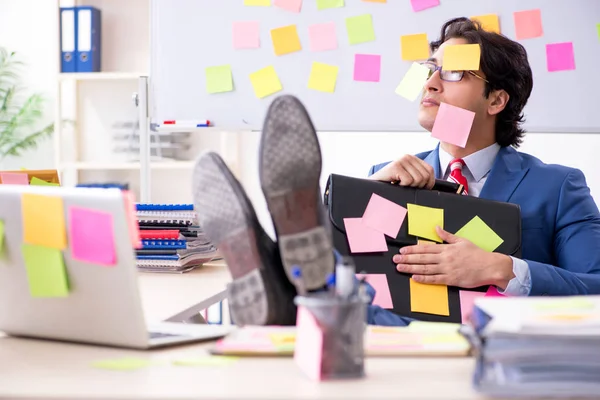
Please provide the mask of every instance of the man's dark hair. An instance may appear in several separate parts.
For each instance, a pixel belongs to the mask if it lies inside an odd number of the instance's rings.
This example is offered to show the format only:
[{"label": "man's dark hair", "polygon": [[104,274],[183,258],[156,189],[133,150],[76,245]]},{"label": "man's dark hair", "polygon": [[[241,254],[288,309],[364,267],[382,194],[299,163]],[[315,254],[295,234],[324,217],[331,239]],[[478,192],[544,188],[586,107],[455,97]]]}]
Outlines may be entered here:
[{"label": "man's dark hair", "polygon": [[497,115],[496,126],[496,141],[501,147],[512,146],[517,147],[521,144],[525,132],[520,125],[524,122],[523,110],[531,93],[533,85],[532,73],[525,48],[520,44],[502,35],[483,30],[479,22],[462,17],[447,21],[442,28],[439,40],[430,43],[432,52],[436,51],[444,42],[452,38],[464,38],[469,44],[479,44],[481,48],[481,55],[480,68],[490,83],[486,83],[485,94],[486,99],[493,90],[505,90],[510,97],[505,109]]}]

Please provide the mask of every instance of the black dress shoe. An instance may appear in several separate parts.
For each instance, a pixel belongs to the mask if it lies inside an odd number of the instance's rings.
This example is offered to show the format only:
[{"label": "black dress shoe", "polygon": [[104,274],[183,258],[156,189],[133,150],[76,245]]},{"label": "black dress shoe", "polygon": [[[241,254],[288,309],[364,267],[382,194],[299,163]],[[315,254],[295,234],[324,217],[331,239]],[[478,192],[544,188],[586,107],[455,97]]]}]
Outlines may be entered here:
[{"label": "black dress shoe", "polygon": [[334,273],[334,259],[330,224],[321,200],[320,179],[322,159],[317,135],[307,111],[296,97],[285,95],[275,99],[269,107],[263,127],[260,145],[260,163],[259,168],[261,185],[274,225],[285,271],[291,282],[295,282],[292,272],[296,265],[300,267],[304,287],[308,290],[320,289],[325,286],[328,275]]},{"label": "black dress shoe", "polygon": [[193,174],[193,190],[194,204],[199,217],[200,226],[224,258],[231,274],[232,281],[228,286],[228,301],[233,322],[238,326],[251,325],[294,325],[296,320],[296,308],[293,301],[297,291],[285,276],[277,247],[263,229],[243,188],[218,154],[209,152],[204,154],[197,160]]}]

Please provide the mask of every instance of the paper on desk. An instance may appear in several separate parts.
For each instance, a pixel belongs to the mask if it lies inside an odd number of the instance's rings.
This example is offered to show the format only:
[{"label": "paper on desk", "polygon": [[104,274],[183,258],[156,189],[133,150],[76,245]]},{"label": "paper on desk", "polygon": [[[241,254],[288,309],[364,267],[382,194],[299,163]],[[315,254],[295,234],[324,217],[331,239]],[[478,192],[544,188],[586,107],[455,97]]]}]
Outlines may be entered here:
[{"label": "paper on desk", "polygon": [[440,0],[411,0],[411,4],[414,12],[418,12],[423,10],[437,6],[439,6],[440,2]]},{"label": "paper on desk", "polygon": [[361,218],[344,218],[344,224],[351,253],[382,252],[388,251],[388,249],[384,234],[365,225]]},{"label": "paper on desk", "polygon": [[314,24],[309,26],[309,32],[310,50],[315,52],[322,51],[333,50],[338,47],[335,24],[334,22],[329,22],[325,23]]},{"label": "paper on desk", "polygon": [[417,332],[442,333],[457,333],[461,325],[457,323],[436,322],[420,321],[413,321],[408,326],[409,330]]},{"label": "paper on desk", "polygon": [[372,54],[355,54],[354,73],[353,78],[355,81],[372,82],[380,82],[380,74],[381,56]]},{"label": "paper on desk", "polygon": [[113,216],[109,213],[75,206],[71,206],[69,210],[69,226],[72,257],[78,260],[94,264],[98,264],[106,266],[114,266],[116,263],[116,256],[113,221]]},{"label": "paper on desk", "polygon": [[542,21],[541,16],[541,9],[531,9],[533,10],[518,11],[513,13],[516,35],[516,39],[519,40],[540,37],[543,35]]},{"label": "paper on desk", "polygon": [[477,21],[481,23],[483,30],[496,33],[501,33],[500,28],[498,14],[485,14],[487,15],[472,16],[470,19],[474,21]]},{"label": "paper on desk", "polygon": [[339,8],[344,7],[344,0],[317,0],[317,8],[318,10],[322,10],[332,8]]},{"label": "paper on desk", "polygon": [[470,241],[479,247],[489,252],[493,252],[505,241],[495,233],[479,216],[476,216],[462,227],[455,235]]},{"label": "paper on desk", "polygon": [[27,174],[25,173],[0,173],[0,179],[2,184],[21,185],[29,185],[29,179]]},{"label": "paper on desk", "polygon": [[372,303],[374,305],[379,306],[385,309],[393,309],[393,303],[390,290],[389,285],[386,274],[364,274],[366,275],[356,274],[358,279],[365,277],[366,282],[368,283],[375,289],[376,293]]},{"label": "paper on desk", "polygon": [[481,49],[480,44],[459,44],[457,45],[449,45],[444,49],[443,64],[443,70],[460,71],[474,71],[479,70],[480,65]]},{"label": "paper on desk", "polygon": [[375,34],[371,14],[365,14],[346,18],[345,21],[349,44],[353,45],[373,41],[375,40]]},{"label": "paper on desk", "polygon": [[383,197],[373,193],[366,208],[362,218],[364,224],[371,228],[383,233],[392,238],[396,238],[403,223],[406,217],[407,209]]},{"label": "paper on desk", "polygon": [[261,98],[271,95],[282,90],[282,85],[273,66],[269,66],[250,74],[250,79],[254,89],[256,97]]},{"label": "paper on desk", "polygon": [[30,294],[34,298],[43,298],[66,297],[69,295],[69,288],[68,279],[62,252],[57,249],[24,243],[22,246],[22,253],[25,264]]},{"label": "paper on desk", "polygon": [[32,177],[30,183],[30,185],[35,186],[61,186],[57,183],[49,182],[43,180],[36,177]]},{"label": "paper on desk", "polygon": [[143,368],[150,366],[154,364],[151,360],[138,358],[123,358],[119,359],[102,360],[93,362],[92,365],[95,368],[124,371],[129,370],[135,370]]},{"label": "paper on desk", "polygon": [[547,68],[549,72],[575,70],[575,62],[573,44],[572,42],[566,42],[562,43],[554,43],[546,45],[547,61]]},{"label": "paper on desk", "polygon": [[408,234],[422,238],[429,239],[438,242],[442,242],[442,240],[437,233],[435,228],[438,226],[443,229],[444,225],[444,210],[442,209],[423,206],[407,203],[408,213]]},{"label": "paper on desk", "polygon": [[429,77],[430,70],[426,67],[418,63],[414,62],[409,69],[396,89],[395,93],[409,100],[414,102],[418,96],[423,92],[423,88]]},{"label": "paper on desk", "polygon": [[324,92],[333,93],[335,89],[339,67],[318,62],[313,62],[309,79],[308,86],[311,89]]},{"label": "paper on desk", "polygon": [[211,367],[216,366],[227,366],[232,364],[238,361],[240,357],[228,356],[205,356],[203,357],[185,358],[174,360],[172,363],[177,366],[186,366],[190,367],[203,366],[207,366]]},{"label": "paper on desk", "polygon": [[4,245],[5,229],[5,225],[3,220],[0,220],[0,256],[1,258],[4,254]]},{"label": "paper on desk", "polygon": [[61,250],[67,248],[67,241],[65,225],[65,220],[62,197],[54,196],[49,196],[26,193],[22,195],[22,213],[24,242],[29,244],[49,247]]},{"label": "paper on desk", "polygon": [[474,304],[476,298],[485,296],[485,293],[481,292],[474,291],[460,290],[459,293],[461,313],[461,319],[462,323],[468,323],[469,317],[473,310]]},{"label": "paper on desk", "polygon": [[310,378],[314,380],[319,380],[321,376],[321,367],[323,348],[323,333],[312,313],[304,307],[300,306],[297,311],[297,330],[294,354],[294,361],[303,372]]},{"label": "paper on desk", "polygon": [[431,136],[444,142],[453,144],[463,148],[465,147],[469,137],[475,116],[474,112],[441,102],[432,131]]},{"label": "paper on desk", "polygon": [[405,35],[401,36],[401,49],[402,59],[406,61],[414,61],[425,60],[429,58],[430,53],[430,49],[427,34],[424,33],[420,34]]},{"label": "paper on desk", "polygon": [[279,56],[299,51],[302,49],[301,43],[298,34],[296,25],[289,25],[287,26],[280,27],[271,30],[271,37],[275,54]]},{"label": "paper on desk", "polygon": [[439,285],[423,284],[416,282],[410,277],[410,293],[411,311],[444,316],[449,316],[448,288],[444,285]]},{"label": "paper on desk", "polygon": [[260,48],[260,42],[259,21],[237,21],[233,23],[232,27],[233,47],[236,49],[243,49]]},{"label": "paper on desk", "polygon": [[233,90],[233,81],[231,69],[231,65],[221,65],[219,66],[213,66],[205,68],[206,89],[207,93],[212,93],[210,94],[228,92]]},{"label": "paper on desk", "polygon": [[273,3],[274,6],[284,9],[284,10],[296,13],[300,13],[302,6],[302,0],[274,0]]},{"label": "paper on desk", "polygon": [[270,6],[271,4],[271,0],[244,0],[244,5],[247,6]]}]

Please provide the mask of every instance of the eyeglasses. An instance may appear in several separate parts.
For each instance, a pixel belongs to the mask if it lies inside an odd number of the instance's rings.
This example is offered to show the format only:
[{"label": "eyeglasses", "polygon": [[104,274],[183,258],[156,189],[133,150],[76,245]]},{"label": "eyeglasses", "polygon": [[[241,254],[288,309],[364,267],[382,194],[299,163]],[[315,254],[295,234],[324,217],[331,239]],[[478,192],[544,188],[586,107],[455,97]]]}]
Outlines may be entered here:
[{"label": "eyeglasses", "polygon": [[429,62],[421,62],[420,64],[431,70],[428,76],[428,80],[436,71],[440,71],[440,78],[445,81],[452,82],[456,82],[461,81],[464,75],[464,72],[467,72],[472,75],[488,83],[490,82],[483,77],[476,73],[472,71],[462,71],[446,70],[442,70],[442,66],[437,66],[435,63],[427,61]]}]

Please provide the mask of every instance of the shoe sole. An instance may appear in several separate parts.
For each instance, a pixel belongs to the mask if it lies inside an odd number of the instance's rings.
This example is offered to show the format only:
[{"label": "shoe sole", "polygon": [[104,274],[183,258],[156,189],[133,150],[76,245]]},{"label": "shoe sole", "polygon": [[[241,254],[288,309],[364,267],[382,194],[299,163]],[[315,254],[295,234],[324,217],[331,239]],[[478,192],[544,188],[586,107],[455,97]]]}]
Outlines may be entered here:
[{"label": "shoe sole", "polygon": [[327,276],[334,272],[334,261],[331,234],[322,220],[324,215],[319,183],[322,161],[320,147],[313,125],[305,108],[295,97],[286,95],[276,98],[269,108],[263,129],[260,147],[260,177],[261,185],[277,234],[280,251],[285,272],[290,282],[298,286],[292,274],[295,264],[301,268],[304,289],[311,290],[325,287]]},{"label": "shoe sole", "polygon": [[199,158],[195,166],[193,184],[194,202],[199,218],[200,225],[211,241],[215,244],[225,260],[233,280],[227,287],[230,312],[233,322],[239,326],[272,324],[281,314],[290,310],[281,310],[282,294],[276,287],[275,278],[263,260],[258,243],[259,227],[255,212],[242,187],[221,158],[216,153],[206,153]]}]

